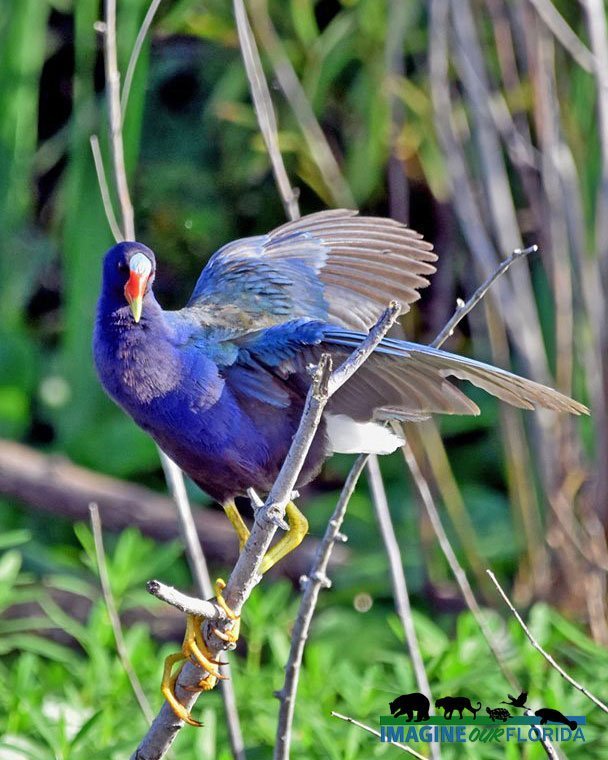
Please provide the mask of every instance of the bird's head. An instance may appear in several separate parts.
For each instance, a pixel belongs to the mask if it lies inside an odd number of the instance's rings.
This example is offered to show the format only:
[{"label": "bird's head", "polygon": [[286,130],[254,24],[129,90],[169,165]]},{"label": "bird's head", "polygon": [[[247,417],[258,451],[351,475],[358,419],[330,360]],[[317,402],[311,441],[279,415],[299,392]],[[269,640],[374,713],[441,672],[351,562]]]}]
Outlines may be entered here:
[{"label": "bird's head", "polygon": [[104,259],[103,273],[104,287],[105,292],[118,300],[122,298],[129,304],[135,323],[140,321],[144,296],[150,289],[154,279],[156,266],[154,253],[144,245],[136,242],[121,242],[107,252]]}]

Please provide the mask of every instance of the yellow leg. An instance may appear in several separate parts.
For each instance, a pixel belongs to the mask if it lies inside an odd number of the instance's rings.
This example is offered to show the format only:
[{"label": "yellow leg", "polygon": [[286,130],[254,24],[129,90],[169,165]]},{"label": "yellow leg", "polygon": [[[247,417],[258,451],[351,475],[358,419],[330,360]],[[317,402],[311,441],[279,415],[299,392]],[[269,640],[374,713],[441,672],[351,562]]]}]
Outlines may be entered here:
[{"label": "yellow leg", "polygon": [[[201,632],[202,618],[196,615],[187,615],[186,631],[180,652],[169,655],[165,660],[161,688],[161,692],[177,717],[190,725],[199,727],[203,725],[191,717],[185,707],[180,703],[175,694],[175,685],[181,668],[172,676],[173,666],[179,662],[190,659],[201,667],[207,674],[191,691],[205,691],[213,689],[219,679],[227,679],[217,670],[218,663],[208,648]],[[233,643],[238,639],[240,619],[228,606],[223,598],[222,593],[225,583],[219,578],[215,583],[216,599],[226,614],[233,622],[232,629],[224,632],[213,629],[223,640]]]},{"label": "yellow leg", "polygon": [[236,531],[239,541],[239,549],[242,550],[249,537],[250,532],[233,500],[224,504],[223,507],[226,515]]},{"label": "yellow leg", "polygon": [[298,547],[308,531],[308,521],[293,502],[289,502],[286,507],[286,518],[289,525],[289,529],[279,540],[276,544],[269,549],[262,562],[260,570],[262,574],[266,572],[285,556]]}]

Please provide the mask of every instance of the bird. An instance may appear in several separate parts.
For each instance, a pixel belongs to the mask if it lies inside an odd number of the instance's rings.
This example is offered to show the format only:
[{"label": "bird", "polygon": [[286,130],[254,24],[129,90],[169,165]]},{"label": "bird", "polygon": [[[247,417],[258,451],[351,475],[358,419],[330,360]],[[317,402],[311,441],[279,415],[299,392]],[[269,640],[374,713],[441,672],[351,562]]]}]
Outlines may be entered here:
[{"label": "bird", "polygon": [[[119,242],[105,254],[93,338],[93,353],[98,376],[106,392],[197,485],[221,504],[235,529],[242,549],[250,533],[234,502],[249,489],[268,494],[286,456],[300,419],[311,380],[310,367],[328,353],[336,366],[358,347],[390,301],[397,301],[405,314],[435,271],[436,254],[419,233],[392,219],[358,215],[356,211],[340,209],[317,212],[283,224],[269,233],[229,242],[212,255],[206,264],[184,309],[165,311],[154,297],[156,258],[151,249],[136,241]],[[447,378],[463,379],[516,407],[532,409],[541,407],[576,414],[587,413],[586,406],[552,389],[490,365],[421,344],[385,337],[361,368],[330,398],[295,487],[301,487],[316,477],[326,459],[334,453],[391,453],[405,442],[389,421],[420,421],[434,414],[479,414],[479,407]],[[165,663],[162,690],[178,717],[196,724],[173,697],[171,667],[178,659],[193,656],[210,674],[200,688],[211,688],[220,673],[212,668],[198,625],[189,620],[182,651]],[[269,550],[261,565],[262,574],[301,543],[309,527],[304,516],[292,501],[285,507],[289,529]]]},{"label": "bird", "polygon": [[501,703],[513,706],[519,708],[525,708],[528,694],[526,691],[520,693],[520,694],[517,698],[510,694],[507,694],[509,701],[502,701]]}]

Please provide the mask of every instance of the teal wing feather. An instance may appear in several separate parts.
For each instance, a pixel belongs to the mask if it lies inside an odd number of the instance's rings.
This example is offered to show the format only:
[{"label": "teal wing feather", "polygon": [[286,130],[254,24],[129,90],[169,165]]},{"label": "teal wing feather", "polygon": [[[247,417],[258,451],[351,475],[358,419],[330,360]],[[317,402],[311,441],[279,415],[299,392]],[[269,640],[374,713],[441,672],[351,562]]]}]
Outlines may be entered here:
[{"label": "teal wing feather", "polygon": [[283,225],[266,235],[242,239],[226,245],[214,254],[201,274],[186,309],[199,322],[216,325],[231,334],[255,330],[299,318],[323,320],[352,329],[367,330],[391,300],[400,301],[404,313],[419,296],[418,289],[428,285],[427,277],[435,271],[433,247],[417,233],[390,219],[358,216],[356,211],[332,210],[313,214]]}]

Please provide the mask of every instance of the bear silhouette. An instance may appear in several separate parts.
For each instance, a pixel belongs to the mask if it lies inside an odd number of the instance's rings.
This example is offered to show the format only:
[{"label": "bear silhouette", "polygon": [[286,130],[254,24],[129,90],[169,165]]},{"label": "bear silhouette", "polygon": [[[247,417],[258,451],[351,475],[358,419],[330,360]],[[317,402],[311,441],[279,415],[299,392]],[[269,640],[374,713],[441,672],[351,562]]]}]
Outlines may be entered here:
[{"label": "bear silhouette", "polygon": [[458,711],[460,719],[463,719],[463,710],[468,710],[473,713],[473,718],[476,719],[476,714],[481,708],[481,702],[478,702],[478,707],[474,708],[471,703],[470,699],[466,697],[456,697],[446,696],[436,700],[435,707],[438,709],[442,708],[444,711],[444,716],[447,720],[451,720],[453,712]]},{"label": "bear silhouette", "polygon": [[430,701],[424,694],[416,692],[415,693],[405,694],[398,697],[393,701],[389,703],[391,714],[395,717],[399,717],[406,714],[408,722],[412,721],[414,713],[416,713],[416,722],[421,722],[429,719],[429,715]]},{"label": "bear silhouette", "polygon": [[549,721],[555,723],[561,723],[567,725],[571,730],[575,730],[578,725],[576,721],[571,721],[558,710],[550,708],[541,708],[535,711],[535,715],[541,718],[540,724],[543,725]]}]

